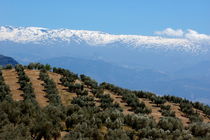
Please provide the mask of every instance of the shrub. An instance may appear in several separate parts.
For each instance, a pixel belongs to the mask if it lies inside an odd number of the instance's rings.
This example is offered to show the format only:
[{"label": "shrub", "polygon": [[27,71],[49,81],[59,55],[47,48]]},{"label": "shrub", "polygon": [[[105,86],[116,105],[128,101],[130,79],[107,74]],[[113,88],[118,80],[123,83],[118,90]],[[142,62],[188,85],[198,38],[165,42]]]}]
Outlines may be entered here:
[{"label": "shrub", "polygon": [[105,138],[109,140],[130,140],[129,136],[125,133],[127,132],[121,129],[114,129],[116,130],[109,129],[107,134],[106,134]]},{"label": "shrub", "polygon": [[191,131],[192,135],[196,136],[197,137],[206,137],[207,135],[210,136],[210,124],[208,123],[209,124],[201,123],[195,123],[191,125],[190,126],[189,130]]},{"label": "shrub", "polygon": [[158,96],[153,96],[151,99],[153,102],[154,103],[158,106],[159,106],[165,103],[166,102],[165,99]]},{"label": "shrub", "polygon": [[170,117],[176,117],[175,112],[174,111],[162,110],[161,109],[161,113],[163,116]]},{"label": "shrub", "polygon": [[71,102],[72,104],[76,104],[80,106],[80,107],[89,106],[95,106],[94,99],[93,97],[89,96],[77,96],[79,97],[74,97],[72,101]]},{"label": "shrub", "polygon": [[93,89],[96,89],[98,87],[98,83],[94,80],[89,77],[82,74],[81,76],[80,74],[80,78],[82,82],[83,81],[85,85],[89,86]]},{"label": "shrub", "polygon": [[152,128],[156,127],[156,124],[154,119],[146,115],[142,115],[140,114],[138,115],[129,115],[125,116],[125,124],[129,126],[130,126],[136,130],[137,130],[145,128]]},{"label": "shrub", "polygon": [[10,64],[7,64],[5,67],[5,69],[12,69],[14,67]]},{"label": "shrub", "polygon": [[159,107],[163,110],[170,110],[171,108],[171,106],[169,105],[162,105]]},{"label": "shrub", "polygon": [[179,119],[172,117],[164,117],[162,118],[161,118],[158,124],[158,127],[166,131],[167,130],[169,130],[171,132],[177,130],[175,129],[182,130],[183,129],[183,125]]}]

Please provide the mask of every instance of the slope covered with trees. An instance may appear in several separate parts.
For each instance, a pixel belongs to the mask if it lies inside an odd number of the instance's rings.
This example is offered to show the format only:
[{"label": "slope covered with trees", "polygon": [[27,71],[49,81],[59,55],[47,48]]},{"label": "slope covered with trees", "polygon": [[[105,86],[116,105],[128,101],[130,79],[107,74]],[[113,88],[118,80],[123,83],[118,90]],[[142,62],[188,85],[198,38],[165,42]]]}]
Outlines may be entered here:
[{"label": "slope covered with trees", "polygon": [[[168,95],[162,96],[157,96],[156,94],[142,91],[133,91],[128,89],[124,89],[108,83],[99,83],[87,76],[83,75],[78,75],[62,68],[53,68],[49,65],[44,65],[37,63],[32,63],[27,66],[17,65],[14,67],[6,67],[0,70],[0,139],[8,139],[21,140],[19,139],[37,140],[46,139],[44,140],[59,139],[69,140],[83,139],[116,140],[121,139],[125,140],[134,139],[184,139],[208,139],[210,136],[210,107],[198,102],[192,102],[188,100],[173,96]],[[16,72],[17,84],[20,86],[15,86],[16,90],[22,91],[21,98],[14,98],[16,93],[14,89],[14,84],[8,78],[8,71],[12,76]],[[45,104],[39,103],[44,100]],[[36,85],[37,81],[40,84]]]}]

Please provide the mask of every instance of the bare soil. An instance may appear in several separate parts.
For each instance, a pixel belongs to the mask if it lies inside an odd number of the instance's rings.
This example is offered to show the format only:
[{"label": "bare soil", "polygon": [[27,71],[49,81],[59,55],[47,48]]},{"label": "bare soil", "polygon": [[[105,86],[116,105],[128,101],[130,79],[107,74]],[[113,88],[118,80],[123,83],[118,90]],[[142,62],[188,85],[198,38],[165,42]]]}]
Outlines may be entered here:
[{"label": "bare soil", "polygon": [[145,103],[146,106],[152,110],[153,111],[149,114],[157,121],[155,122],[159,122],[160,118],[163,117],[160,111],[162,109],[155,104],[151,102],[153,101],[148,100],[150,99],[143,98],[139,98],[140,102],[141,102],[141,101]]},{"label": "bare soil", "polygon": [[172,103],[168,102],[166,102],[165,105],[170,105],[171,106],[171,110],[174,111],[175,111],[176,117],[180,119],[184,125],[185,126],[187,126],[190,122],[189,118],[187,118],[185,114],[180,110],[179,104]]},{"label": "bare soil", "polygon": [[32,83],[32,87],[34,88],[34,91],[36,98],[37,101],[40,106],[43,107],[47,106],[49,104],[49,100],[46,97],[47,93],[44,90],[43,82],[44,84],[44,82],[39,79],[39,74],[41,73],[37,70],[25,70],[26,75],[30,78],[30,82]]},{"label": "bare soil", "polygon": [[48,72],[50,78],[52,78],[56,84],[56,86],[59,92],[61,99],[62,104],[65,105],[69,105],[71,102],[73,98],[77,96],[76,93],[72,93],[68,92],[68,88],[63,86],[60,81],[61,75],[56,73],[50,72]]}]

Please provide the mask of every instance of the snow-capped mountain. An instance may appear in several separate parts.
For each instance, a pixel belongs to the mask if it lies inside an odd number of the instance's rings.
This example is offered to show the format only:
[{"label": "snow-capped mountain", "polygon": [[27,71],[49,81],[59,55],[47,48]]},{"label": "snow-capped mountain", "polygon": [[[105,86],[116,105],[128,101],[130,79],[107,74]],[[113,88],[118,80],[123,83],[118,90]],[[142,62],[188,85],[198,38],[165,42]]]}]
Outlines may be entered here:
[{"label": "snow-capped mountain", "polygon": [[90,46],[107,46],[115,44],[122,44],[120,45],[132,48],[141,49],[149,48],[155,49],[172,50],[188,52],[197,53],[195,54],[208,51],[210,43],[210,36],[198,33],[192,30],[188,30],[184,35],[177,37],[176,35],[175,37],[161,36],[161,32],[157,32],[156,36],[131,35],[114,35],[102,32],[96,31],[79,30],[61,29],[55,29],[53,30],[45,28],[35,27],[18,27],[4,26],[0,26],[0,41],[11,41],[17,43],[30,43],[50,45],[58,43],[62,43],[66,45],[70,44],[73,42],[79,44],[85,43]]},{"label": "snow-capped mountain", "polygon": [[193,30],[184,31],[180,29],[176,30],[169,28],[162,31],[156,31],[153,36],[135,35],[114,35],[102,32],[96,31],[61,29],[51,29],[35,27],[22,27],[0,26],[0,53],[14,58],[20,63],[26,64],[32,62],[48,63],[54,66],[68,68],[75,72],[84,73],[94,78],[99,81],[106,81],[124,87],[132,89],[141,89],[155,92],[159,94],[171,94],[187,98],[191,100],[198,100],[210,104],[210,82],[209,77],[210,73],[209,69],[210,51],[210,35],[201,34]]}]

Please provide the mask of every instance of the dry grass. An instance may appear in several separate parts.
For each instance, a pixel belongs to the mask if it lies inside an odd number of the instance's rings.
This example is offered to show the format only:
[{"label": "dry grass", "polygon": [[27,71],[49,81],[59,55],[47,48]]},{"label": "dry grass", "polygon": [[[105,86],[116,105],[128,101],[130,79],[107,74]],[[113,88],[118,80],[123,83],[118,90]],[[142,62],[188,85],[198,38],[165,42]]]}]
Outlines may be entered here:
[{"label": "dry grass", "polygon": [[155,104],[150,101],[149,99],[143,98],[139,98],[140,102],[141,102],[141,101],[145,103],[146,107],[149,107],[147,108],[151,109],[152,112],[149,114],[157,121],[155,122],[159,122],[160,118],[163,117],[160,111],[161,110],[160,107],[159,107]]},{"label": "dry grass", "polygon": [[22,97],[23,92],[20,90],[20,86],[18,82],[18,77],[17,72],[13,69],[11,70],[3,70],[2,73],[3,71],[3,76],[6,84],[10,87],[11,93],[13,100],[17,101],[22,100],[23,100],[23,95]]},{"label": "dry grass", "polygon": [[112,92],[108,90],[104,90],[104,94],[109,94],[114,101],[114,102],[118,103],[123,110],[123,114],[126,114],[124,115],[135,113],[131,111],[133,109],[129,106],[127,106],[129,105],[122,100],[122,96],[116,95],[112,93]]},{"label": "dry grass", "polygon": [[32,86],[34,89],[34,91],[36,98],[37,101],[40,106],[43,107],[47,106],[49,104],[49,100],[46,97],[47,93],[45,91],[44,93],[44,88],[43,84],[44,82],[39,79],[39,77],[40,71],[36,70],[25,70],[26,75],[29,77],[32,84]]},{"label": "dry grass", "polygon": [[68,88],[63,86],[60,81],[61,75],[57,74],[58,73],[48,72],[50,78],[52,78],[56,84],[56,86],[59,92],[61,99],[62,104],[65,105],[69,105],[71,102],[73,98],[77,96],[76,93],[72,93],[68,92]]}]

